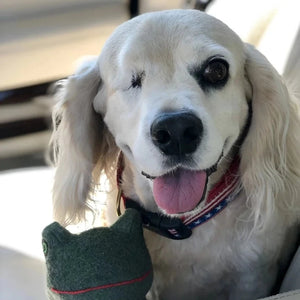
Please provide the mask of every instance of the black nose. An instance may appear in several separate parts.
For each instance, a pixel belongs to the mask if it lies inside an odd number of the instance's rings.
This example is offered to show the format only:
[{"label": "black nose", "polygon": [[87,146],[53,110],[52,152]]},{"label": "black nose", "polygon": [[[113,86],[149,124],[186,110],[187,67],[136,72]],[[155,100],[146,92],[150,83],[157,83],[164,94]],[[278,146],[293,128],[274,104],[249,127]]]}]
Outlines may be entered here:
[{"label": "black nose", "polygon": [[201,120],[193,114],[188,112],[169,112],[171,113],[166,113],[156,118],[152,124],[151,129],[151,137],[153,142],[164,154],[169,155],[181,155],[193,153],[196,149],[200,142],[203,130],[203,126]]}]

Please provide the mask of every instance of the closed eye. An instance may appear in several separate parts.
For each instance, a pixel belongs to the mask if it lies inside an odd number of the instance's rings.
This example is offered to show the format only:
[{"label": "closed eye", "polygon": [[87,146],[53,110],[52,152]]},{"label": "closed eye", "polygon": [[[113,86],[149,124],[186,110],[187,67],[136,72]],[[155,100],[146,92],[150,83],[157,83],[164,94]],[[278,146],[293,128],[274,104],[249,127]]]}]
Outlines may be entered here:
[{"label": "closed eye", "polygon": [[131,84],[130,88],[141,88],[142,86],[143,80],[145,76],[145,72],[144,71],[137,73],[133,74],[131,80]]}]

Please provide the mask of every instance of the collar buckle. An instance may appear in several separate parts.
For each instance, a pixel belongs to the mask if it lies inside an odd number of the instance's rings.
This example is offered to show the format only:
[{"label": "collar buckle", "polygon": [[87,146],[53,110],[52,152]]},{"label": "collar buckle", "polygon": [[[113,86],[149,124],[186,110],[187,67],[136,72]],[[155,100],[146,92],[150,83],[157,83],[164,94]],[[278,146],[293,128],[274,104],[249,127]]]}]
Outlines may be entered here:
[{"label": "collar buckle", "polygon": [[188,238],[192,235],[192,230],[182,222],[182,220],[178,218],[173,218],[157,213],[147,211],[134,201],[130,199],[126,198],[126,208],[133,208],[140,212],[142,219],[144,228],[159,234],[165,237],[175,240],[180,240]]}]

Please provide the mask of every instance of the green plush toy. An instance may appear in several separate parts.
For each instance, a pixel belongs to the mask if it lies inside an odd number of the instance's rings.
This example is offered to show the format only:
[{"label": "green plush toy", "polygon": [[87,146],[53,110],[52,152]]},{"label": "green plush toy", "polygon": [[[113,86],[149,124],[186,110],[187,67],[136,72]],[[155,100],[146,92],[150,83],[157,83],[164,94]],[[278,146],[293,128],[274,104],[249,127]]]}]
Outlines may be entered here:
[{"label": "green plush toy", "polygon": [[43,230],[43,250],[45,255],[47,268],[47,276],[49,292],[48,294],[50,299],[107,300],[143,300],[151,286],[153,277],[151,260],[144,241],[141,218],[138,212],[133,209],[127,209],[124,215],[112,226],[107,228],[103,227],[91,229],[80,234],[72,234],[56,222],[51,224]]}]

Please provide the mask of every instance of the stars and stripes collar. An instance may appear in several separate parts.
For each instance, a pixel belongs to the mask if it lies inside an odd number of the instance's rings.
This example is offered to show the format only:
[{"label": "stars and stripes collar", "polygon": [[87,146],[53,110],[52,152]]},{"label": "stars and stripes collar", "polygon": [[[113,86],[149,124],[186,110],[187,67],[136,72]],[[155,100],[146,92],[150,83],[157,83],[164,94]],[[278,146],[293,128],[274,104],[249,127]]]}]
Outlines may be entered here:
[{"label": "stars and stripes collar", "polygon": [[235,199],[240,189],[239,162],[240,162],[238,157],[236,157],[227,171],[220,180],[208,194],[206,200],[205,204],[201,210],[195,214],[184,218],[174,218],[158,213],[151,212],[146,210],[135,201],[125,196],[121,189],[122,175],[124,168],[123,157],[122,152],[119,156],[117,172],[117,181],[119,189],[117,200],[117,212],[119,216],[121,213],[120,209],[121,199],[123,199],[125,208],[136,208],[141,214],[144,228],[146,228],[159,234],[166,237],[177,240],[185,239],[191,236],[193,229],[205,223],[210,220],[226,208],[231,201]]}]

